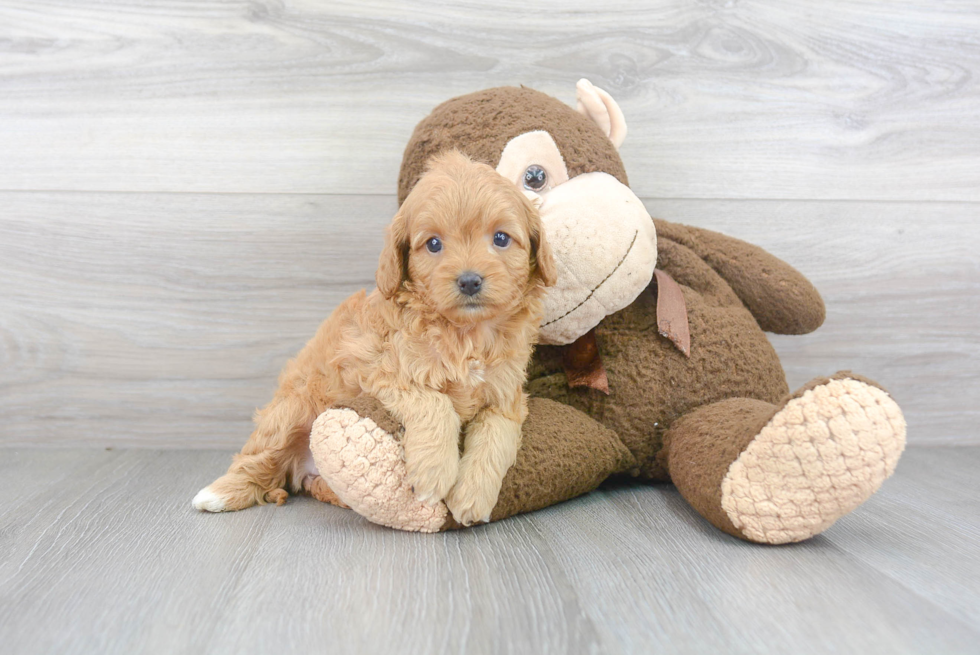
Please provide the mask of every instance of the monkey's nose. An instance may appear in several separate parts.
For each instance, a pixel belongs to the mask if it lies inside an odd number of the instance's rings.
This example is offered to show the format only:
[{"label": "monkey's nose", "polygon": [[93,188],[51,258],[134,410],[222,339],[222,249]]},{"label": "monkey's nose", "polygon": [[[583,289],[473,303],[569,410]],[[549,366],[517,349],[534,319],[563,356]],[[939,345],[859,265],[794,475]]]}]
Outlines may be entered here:
[{"label": "monkey's nose", "polygon": [[465,272],[457,278],[457,284],[461,292],[469,296],[472,296],[479,292],[482,286],[483,278],[479,275],[473,272]]}]

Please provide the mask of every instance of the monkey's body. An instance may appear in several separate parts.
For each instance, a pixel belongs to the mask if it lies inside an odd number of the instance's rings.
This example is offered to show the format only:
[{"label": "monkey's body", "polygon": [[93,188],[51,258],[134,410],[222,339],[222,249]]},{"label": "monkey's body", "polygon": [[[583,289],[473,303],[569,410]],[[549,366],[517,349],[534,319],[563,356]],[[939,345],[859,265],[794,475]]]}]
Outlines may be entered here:
[{"label": "monkey's body", "polygon": [[[559,264],[558,284],[547,297],[540,345],[532,361],[527,386],[531,399],[516,464],[507,474],[492,520],[543,507],[591,490],[613,475],[672,481],[691,504],[716,527],[744,539],[766,543],[797,541],[816,535],[869,497],[894,469],[905,443],[905,424],[899,407],[877,384],[848,372],[815,380],[791,396],[781,365],[763,331],[803,335],[821,326],[825,307],[813,286],[794,269],[756,246],[705,230],[652,220],[629,189],[617,148],[627,132],[619,108],[606,93],[584,81],[579,83],[579,112],[544,94],[524,88],[489,89],[445,102],[419,124],[405,151],[398,195],[404,199],[431,156],[454,147],[520,184],[523,170],[531,181],[543,170],[554,186],[524,187],[537,198],[547,236]],[[374,521],[404,529],[431,531],[459,527],[440,508],[418,508],[398,469],[397,424],[368,398],[323,414],[314,429],[311,446],[322,475],[346,504]],[[654,265],[679,284],[690,334],[689,347],[661,334],[658,325],[659,282],[654,280]],[[337,448],[350,444],[384,473],[385,484],[365,490],[356,471],[339,463]],[[583,378],[572,365],[582,344],[598,346]],[[374,435],[355,444],[353,434]]]},{"label": "monkey's body", "polygon": [[699,407],[730,398],[747,398],[775,404],[789,392],[777,355],[753,317],[731,290],[716,284],[715,289],[705,288],[714,278],[709,267],[689,249],[663,236],[665,223],[658,221],[659,267],[678,281],[684,294],[691,337],[690,356],[685,356],[669,339],[656,333],[658,289],[655,281],[629,306],[608,317],[594,329],[599,352],[608,379],[609,395],[587,387],[570,388],[563,368],[565,346],[538,346],[530,368],[527,389],[532,396],[552,399],[580,410],[617,434],[636,460],[630,473],[650,480],[670,480],[662,452],[664,435],[676,420]]}]

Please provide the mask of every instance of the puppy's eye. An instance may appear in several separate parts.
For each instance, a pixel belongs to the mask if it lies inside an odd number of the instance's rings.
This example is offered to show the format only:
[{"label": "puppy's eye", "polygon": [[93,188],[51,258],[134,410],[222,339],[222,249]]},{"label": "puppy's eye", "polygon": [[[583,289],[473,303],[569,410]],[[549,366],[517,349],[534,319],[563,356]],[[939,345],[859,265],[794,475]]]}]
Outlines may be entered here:
[{"label": "puppy's eye", "polygon": [[531,165],[525,171],[523,179],[523,183],[525,188],[532,191],[539,191],[545,188],[547,181],[547,173],[540,165]]},{"label": "puppy's eye", "polygon": [[431,237],[426,243],[426,249],[431,253],[437,253],[441,251],[443,246],[441,240],[437,237]]},{"label": "puppy's eye", "polygon": [[503,248],[507,246],[511,241],[511,237],[507,234],[501,231],[499,231],[494,234],[493,240],[493,244],[498,247]]}]

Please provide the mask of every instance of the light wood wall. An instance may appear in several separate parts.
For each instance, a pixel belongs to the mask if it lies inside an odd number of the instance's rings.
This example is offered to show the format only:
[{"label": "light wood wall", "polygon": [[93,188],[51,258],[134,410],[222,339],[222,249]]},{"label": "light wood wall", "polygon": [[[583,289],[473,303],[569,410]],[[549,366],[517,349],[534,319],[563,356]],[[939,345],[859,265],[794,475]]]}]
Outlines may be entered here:
[{"label": "light wood wall", "polygon": [[634,188],[654,215],[718,230],[760,244],[810,276],[829,305],[827,325],[810,336],[773,338],[793,386],[846,367],[877,379],[892,391],[907,412],[912,444],[980,443],[980,98],[980,5],[974,2],[762,2],[714,1],[528,3],[348,2],[131,1],[0,0],[0,444],[235,448],[248,434],[250,412],[270,397],[278,370],[340,299],[372,282],[382,229],[394,211],[398,164],[412,127],[436,104],[455,95],[496,85],[524,83],[574,103],[574,81],[586,76],[619,100],[631,130],[621,151]]}]

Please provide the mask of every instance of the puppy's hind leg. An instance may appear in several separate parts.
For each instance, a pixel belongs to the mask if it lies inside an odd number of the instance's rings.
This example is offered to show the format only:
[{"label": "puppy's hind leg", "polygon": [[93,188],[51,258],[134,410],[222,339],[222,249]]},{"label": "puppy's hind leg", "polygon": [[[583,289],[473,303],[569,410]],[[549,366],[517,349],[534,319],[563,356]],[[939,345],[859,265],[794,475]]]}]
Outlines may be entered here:
[{"label": "puppy's hind leg", "polygon": [[194,497],[192,504],[196,509],[213,512],[242,510],[255,504],[274,503],[282,505],[288,496],[287,486],[293,493],[301,490],[308,450],[310,430],[317,413],[314,403],[301,394],[294,393],[276,395],[271,403],[256,415],[256,428],[225,474],[203,489]]}]

